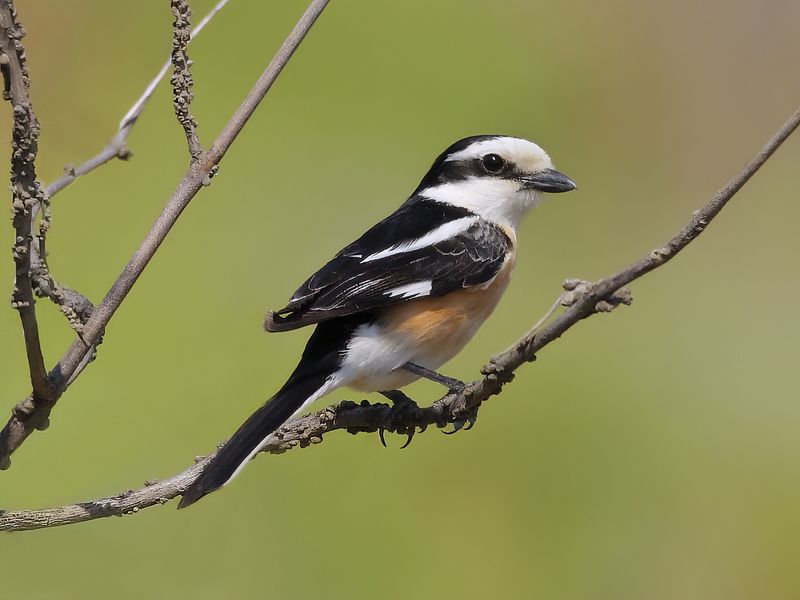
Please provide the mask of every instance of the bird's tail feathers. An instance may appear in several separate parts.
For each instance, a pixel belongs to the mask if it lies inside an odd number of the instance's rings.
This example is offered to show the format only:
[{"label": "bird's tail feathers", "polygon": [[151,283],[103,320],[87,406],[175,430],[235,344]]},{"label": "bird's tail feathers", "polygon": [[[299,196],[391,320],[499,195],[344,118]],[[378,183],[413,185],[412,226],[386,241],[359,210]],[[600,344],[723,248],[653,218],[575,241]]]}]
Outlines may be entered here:
[{"label": "bird's tail feathers", "polygon": [[271,435],[282,425],[305,406],[323,395],[333,387],[334,383],[330,372],[305,373],[299,367],[278,393],[251,415],[219,450],[200,475],[182,495],[178,508],[185,508],[204,496],[229,483],[244,467],[248,462],[266,443]]}]

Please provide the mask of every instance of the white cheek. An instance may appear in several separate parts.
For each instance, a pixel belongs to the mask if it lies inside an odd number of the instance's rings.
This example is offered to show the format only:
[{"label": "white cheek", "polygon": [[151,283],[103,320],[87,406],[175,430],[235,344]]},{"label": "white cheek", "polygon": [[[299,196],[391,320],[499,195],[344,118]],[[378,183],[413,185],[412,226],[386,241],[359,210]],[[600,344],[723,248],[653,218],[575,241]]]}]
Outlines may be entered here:
[{"label": "white cheek", "polygon": [[509,227],[515,231],[524,215],[540,201],[541,195],[533,190],[523,189],[519,183],[502,179],[493,179],[475,178],[462,181],[447,183],[424,190],[421,195],[433,200],[465,208],[491,222]]}]

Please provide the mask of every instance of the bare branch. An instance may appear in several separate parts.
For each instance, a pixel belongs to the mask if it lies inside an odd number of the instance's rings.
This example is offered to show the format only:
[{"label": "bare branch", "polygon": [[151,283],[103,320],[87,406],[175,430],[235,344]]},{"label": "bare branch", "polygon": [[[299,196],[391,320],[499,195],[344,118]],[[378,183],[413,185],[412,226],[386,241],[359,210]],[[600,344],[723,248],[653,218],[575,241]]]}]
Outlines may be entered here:
[{"label": "bare branch", "polygon": [[[60,284],[52,277],[47,263],[46,240],[46,235],[51,225],[50,203],[49,198],[45,193],[40,204],[33,206],[31,220],[35,219],[38,207],[43,207],[44,211],[39,228],[39,233],[32,241],[30,247],[30,275],[32,287],[36,296],[48,298],[57,305],[79,337],[82,339],[83,326],[89,318],[94,307],[90,300],[75,290]],[[97,345],[102,342],[99,341],[92,346],[91,358],[93,358]],[[82,364],[81,368],[85,367],[89,360]],[[0,468],[5,463],[0,460]]]},{"label": "bare branch", "polygon": [[[163,481],[148,481],[143,488],[88,502],[41,510],[0,511],[0,531],[19,531],[71,524],[111,516],[119,516],[135,513],[142,509],[158,504],[163,504],[181,494],[196,478],[214,454],[199,459],[193,466]],[[378,431],[382,424],[386,424],[391,408],[385,404],[354,403],[346,401],[335,407],[328,407],[316,413],[293,420],[273,435],[262,451],[279,454],[295,447],[304,447],[321,442],[324,433],[338,429],[343,429],[353,433]],[[442,406],[438,403],[432,407],[421,409],[414,416],[412,427],[424,427],[429,424],[445,425],[447,416],[442,413]]]},{"label": "bare branch", "polygon": [[10,456],[37,427],[46,426],[51,408],[71,382],[80,365],[84,364],[105,328],[188,204],[215,173],[219,163],[327,4],[329,0],[312,0],[307,9],[260,77],[210,148],[192,163],[156,222],[100,304],[95,308],[83,329],[83,339],[75,340],[49,375],[53,383],[53,400],[46,403],[38,402],[35,397],[19,404],[0,434],[0,469],[10,466]]},{"label": "bare branch", "polygon": [[68,321],[71,327],[81,336],[83,324],[88,320],[94,307],[90,300],[75,290],[57,283],[51,275],[45,257],[45,240],[40,235],[31,245],[32,254],[31,263],[31,277],[35,294],[41,298],[47,298],[57,305]]},{"label": "bare branch", "polygon": [[[51,274],[47,262],[47,253],[45,249],[45,238],[50,225],[50,199],[77,178],[90,172],[115,158],[126,160],[132,155],[127,146],[127,139],[145,106],[159,83],[165,75],[170,64],[169,60],[121,120],[118,131],[102,151],[78,167],[65,168],[65,173],[46,188],[43,203],[33,206],[31,220],[35,221],[40,208],[44,206],[44,215],[40,223],[40,234],[31,242],[31,276],[33,291],[39,297],[46,297],[56,304],[68,320],[71,327],[82,337],[82,330],[94,307],[90,300],[75,290],[58,283]],[[229,0],[221,0],[200,22],[196,28],[190,32],[190,39],[194,38]],[[92,358],[98,342],[92,346],[92,352],[72,376],[73,380]]]},{"label": "bare branch", "polygon": [[190,69],[192,63],[188,56],[187,45],[191,38],[191,10],[188,0],[171,0],[171,9],[175,17],[173,25],[173,42],[171,58],[174,69],[170,82],[173,89],[173,103],[176,116],[185,133],[191,157],[194,161],[199,157],[203,149],[196,131],[197,124],[189,109],[193,98],[192,88],[193,80]]},{"label": "bare branch", "polygon": [[79,177],[85,175],[115,158],[126,160],[133,154],[128,149],[126,145],[127,136],[131,130],[119,130],[106,147],[96,155],[77,167],[69,166],[64,169],[64,174],[47,186],[46,192],[50,198],[59,192],[73,182]]},{"label": "bare branch", "polygon": [[35,310],[33,289],[30,275],[33,208],[46,198],[37,179],[34,162],[38,151],[39,124],[29,98],[29,79],[26,64],[26,58],[22,40],[25,31],[16,21],[16,12],[10,0],[1,0],[0,6],[0,62],[4,65],[2,72],[4,79],[4,99],[10,100],[13,111],[13,124],[11,170],[13,225],[15,230],[15,240],[12,252],[15,265],[15,278],[12,296],[12,307],[18,310],[22,324],[34,400],[43,405],[50,405],[53,396],[48,378],[41,347]]},{"label": "bare branch", "polygon": [[[412,436],[417,429],[424,431],[430,424],[439,427],[473,418],[482,402],[499,393],[520,366],[535,359],[538,352],[585,318],[598,312],[606,312],[617,305],[630,303],[630,296],[620,288],[664,264],[700,235],[720,211],[800,124],[799,108],[755,157],[701,209],[694,212],[686,226],[673,238],[641,259],[612,275],[593,284],[571,280],[566,282],[568,309],[542,330],[525,336],[507,351],[494,358],[482,368],[483,378],[470,384],[460,393],[447,395],[425,409],[411,403],[408,409],[399,414],[392,414],[389,405],[346,402],[288,422],[272,436],[264,448],[263,452],[280,453],[295,447],[305,447],[322,442],[324,435],[335,430],[345,430],[351,433],[372,432],[385,429]],[[188,469],[166,480],[115,496],[84,503],[40,510],[0,511],[0,531],[16,531],[65,525],[110,516],[132,514],[155,504],[162,504],[180,495],[198,476],[213,455],[201,460]]]},{"label": "bare branch", "polygon": [[[127,137],[149,98],[166,72],[166,66],[149,85],[143,94],[123,118],[117,133],[108,145],[97,155],[79,167],[67,169],[64,175],[46,188],[45,193],[41,194],[41,186],[36,182],[37,194],[31,197],[32,207],[26,207],[24,202],[14,206],[22,206],[22,212],[29,211],[27,217],[31,231],[39,210],[43,207],[44,213],[40,223],[38,236],[30,242],[28,248],[30,285],[37,296],[48,298],[58,306],[68,319],[70,324],[80,336],[83,324],[87,321],[94,306],[87,298],[75,290],[59,284],[51,275],[46,261],[45,238],[50,226],[50,198],[81,175],[85,174],[114,158],[126,159],[131,155],[126,146]],[[33,360],[42,377],[47,376],[43,360],[37,360],[38,331],[32,302],[25,300],[23,291],[21,296],[16,293],[12,304],[21,310],[26,338],[29,360]],[[4,96],[11,100],[13,66],[9,55],[3,51],[0,66],[4,80]],[[203,19],[190,37],[194,37],[229,0],[221,0]],[[25,68],[20,29],[18,39],[21,73]],[[38,125],[31,110],[32,134],[38,138]],[[15,253],[22,258],[27,255],[22,246],[15,244]],[[27,72],[23,84],[19,88],[27,98]],[[18,408],[31,406],[32,398],[20,404]],[[18,131],[27,130],[27,125],[20,121]],[[41,394],[44,386],[35,384],[36,393]],[[30,99],[14,105],[30,106]],[[27,112],[14,112],[21,118],[26,116]],[[14,290],[24,290],[25,286],[16,285]],[[8,461],[0,460],[0,467]],[[34,173],[32,168],[26,172]],[[92,345],[93,352],[97,344]],[[82,364],[89,364],[87,359]]]},{"label": "bare branch", "polygon": [[51,275],[47,261],[46,236],[51,226],[51,211],[50,200],[45,192],[40,204],[33,207],[31,217],[32,221],[35,220],[39,207],[43,208],[43,215],[39,224],[39,234],[31,241],[30,252],[30,274],[33,290],[37,297],[50,299],[61,311],[66,317],[71,327],[81,336],[83,324],[87,321],[94,307],[92,303],[84,296],[75,290],[59,284]]},{"label": "bare branch", "polygon": [[[78,167],[72,167],[65,169],[65,173],[46,188],[47,195],[51,197],[60,191],[79,177],[88,173],[115,158],[126,160],[132,155],[127,146],[127,139],[132,129],[158,85],[166,75],[171,64],[171,59],[168,59],[156,75],[150,82],[142,94],[131,107],[121,120],[117,132],[105,148],[99,153]],[[195,38],[223,7],[227,4],[229,0],[220,0],[198,24],[191,32],[191,39]]]}]

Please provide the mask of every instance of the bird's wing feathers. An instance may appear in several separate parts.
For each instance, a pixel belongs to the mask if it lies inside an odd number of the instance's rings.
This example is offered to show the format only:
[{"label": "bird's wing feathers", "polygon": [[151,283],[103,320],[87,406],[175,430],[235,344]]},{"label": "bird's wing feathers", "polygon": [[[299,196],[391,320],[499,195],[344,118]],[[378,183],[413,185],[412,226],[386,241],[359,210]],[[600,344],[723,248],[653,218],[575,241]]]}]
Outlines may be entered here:
[{"label": "bird's wing feathers", "polygon": [[[425,296],[440,296],[452,291],[488,282],[498,273],[511,247],[511,241],[501,229],[474,216],[441,215],[441,223],[421,229],[418,218],[413,219],[413,225],[404,230],[398,228],[398,221],[402,221],[404,205],[394,216],[379,223],[358,240],[344,249],[297,290],[286,307],[267,315],[264,328],[270,331],[282,331],[294,329],[333,318],[368,311]],[[440,211],[450,209],[439,204],[436,209]],[[417,205],[413,215],[419,215]]]}]

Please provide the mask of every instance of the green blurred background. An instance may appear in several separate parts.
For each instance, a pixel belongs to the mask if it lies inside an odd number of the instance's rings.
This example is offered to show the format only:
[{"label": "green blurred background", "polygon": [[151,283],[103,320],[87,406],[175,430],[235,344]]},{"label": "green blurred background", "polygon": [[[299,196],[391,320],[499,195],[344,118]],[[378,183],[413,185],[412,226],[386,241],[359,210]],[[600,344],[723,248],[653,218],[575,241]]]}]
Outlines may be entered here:
[{"label": "green blurred background", "polygon": [[[380,2],[334,0],[223,162],[215,183],[196,198],[109,327],[98,360],[62,398],[47,432],[35,434],[0,476],[0,508],[44,507],[107,495],[176,473],[228,435],[288,374],[309,332],[267,336],[260,330],[264,311],[280,306],[311,270],[406,198],[437,153],[457,138],[478,133],[509,133],[537,140],[581,189],[549,200],[524,223],[515,279],[497,313],[445,372],[470,380],[489,356],[510,344],[543,313],[565,277],[601,278],[665,240],[750,158],[799,103],[800,4],[793,1],[635,2],[418,1]],[[4,598],[354,598],[531,597],[553,599],[684,599],[797,598],[800,594],[800,405],[797,388],[799,171],[800,139],[794,138],[745,188],[702,238],[671,264],[634,285],[635,305],[582,323],[521,371],[513,385],[483,408],[475,430],[448,438],[431,430],[401,452],[399,436],[384,450],[375,436],[332,434],[321,447],[259,458],[231,487],[180,513],[170,504],[130,517],[0,537],[0,573]],[[99,150],[169,52],[171,19],[167,2],[19,0],[42,135],[38,172],[45,182]],[[50,262],[56,276],[99,302],[159,212],[187,166],[186,144],[172,113],[168,86],[160,87],[130,138],[132,162],[113,162],[55,198]],[[191,47],[196,83],[195,111],[204,143],[212,141],[304,8],[303,1],[251,2],[233,0]],[[18,317],[7,305],[0,313],[0,399],[7,412],[29,389]],[[48,366],[59,357],[74,335],[54,306],[37,304]],[[410,392],[420,401],[434,400],[442,390],[419,383]],[[8,148],[10,110],[2,103],[0,148]],[[0,279],[11,293],[11,253],[0,261]],[[194,1],[197,20],[214,3]],[[6,224],[2,247],[11,247],[13,230]]]}]

